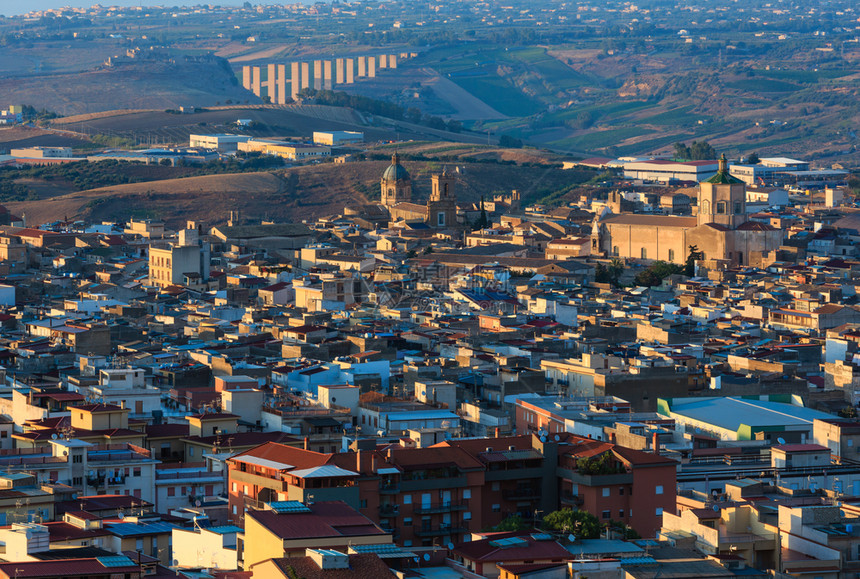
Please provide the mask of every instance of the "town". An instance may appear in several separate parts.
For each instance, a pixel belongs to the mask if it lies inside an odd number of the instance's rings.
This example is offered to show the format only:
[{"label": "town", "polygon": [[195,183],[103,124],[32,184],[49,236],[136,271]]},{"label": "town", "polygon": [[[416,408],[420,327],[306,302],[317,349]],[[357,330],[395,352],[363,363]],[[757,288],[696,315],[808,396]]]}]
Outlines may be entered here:
[{"label": "town", "polygon": [[[555,209],[526,203],[516,189],[467,204],[457,196],[464,176],[458,164],[440,166],[424,184],[395,149],[379,178],[377,202],[345,206],[336,214],[301,222],[272,221],[231,211],[216,223],[189,221],[177,229],[150,218],[114,222],[56,221],[39,226],[4,208],[0,217],[0,346],[0,546],[0,577],[74,576],[567,578],[572,577],[848,577],[860,571],[860,385],[857,219],[848,171],[812,168],[809,161],[780,157],[688,161],[665,158],[592,158],[566,161],[569,171],[591,170],[612,184]],[[342,149],[364,147],[361,132],[317,131],[310,143],[244,137],[236,134],[192,134],[188,148],[100,153],[87,158],[158,165],[243,154],[278,156],[295,163],[362,163]],[[81,162],[66,148],[39,147],[11,151],[5,162],[21,166]]]}]

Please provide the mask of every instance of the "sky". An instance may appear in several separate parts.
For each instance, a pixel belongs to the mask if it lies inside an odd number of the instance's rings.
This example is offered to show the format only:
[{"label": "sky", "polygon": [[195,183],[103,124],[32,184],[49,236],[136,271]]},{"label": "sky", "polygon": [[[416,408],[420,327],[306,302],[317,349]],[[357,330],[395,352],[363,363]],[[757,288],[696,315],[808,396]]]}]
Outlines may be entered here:
[{"label": "sky", "polygon": [[[0,14],[8,16],[23,14],[32,11],[60,8],[68,6],[77,7],[89,7],[95,4],[100,4],[104,6],[117,6],[162,5],[172,6],[177,5],[190,5],[208,3],[203,0],[160,0],[71,0],[0,0]],[[243,4],[245,0],[218,0],[210,3],[224,5],[238,5]],[[252,4],[260,3],[255,0],[251,0]]]}]

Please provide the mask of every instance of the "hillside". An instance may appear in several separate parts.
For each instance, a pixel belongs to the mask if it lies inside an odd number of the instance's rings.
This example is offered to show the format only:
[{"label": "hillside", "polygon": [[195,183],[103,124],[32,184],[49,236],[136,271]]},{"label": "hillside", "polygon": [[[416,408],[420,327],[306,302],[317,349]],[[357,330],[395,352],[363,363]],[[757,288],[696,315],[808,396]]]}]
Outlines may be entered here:
[{"label": "hillside", "polygon": [[214,57],[196,60],[180,58],[165,61],[144,59],[119,61],[115,66],[103,66],[80,72],[0,78],[0,92],[4,97],[4,102],[31,103],[38,108],[46,108],[61,114],[68,115],[123,108],[128,109],[160,109],[177,108],[184,105],[208,106],[223,103],[228,100],[260,102],[257,98],[240,87],[226,61]]},{"label": "hillside", "polygon": [[[379,177],[390,162],[375,160],[340,165],[326,164],[300,167],[269,173],[224,174],[125,184],[60,195],[47,200],[7,202],[6,206],[16,214],[26,214],[29,224],[49,222],[65,218],[85,218],[92,221],[107,220],[125,220],[130,217],[162,219],[174,228],[190,218],[212,224],[224,222],[230,210],[240,210],[245,217],[289,221],[309,219],[340,212],[344,205],[364,203],[379,198]],[[455,167],[448,165],[449,170],[458,171],[457,195],[461,202],[478,202],[482,196],[490,199],[494,193],[507,193],[514,189],[519,190],[527,202],[561,195],[594,175],[587,172],[564,171],[550,166],[522,166],[492,163],[460,163]],[[441,170],[444,164],[437,162],[411,162],[405,159],[404,164],[412,175],[415,200],[427,199],[430,189],[430,175]]]}]

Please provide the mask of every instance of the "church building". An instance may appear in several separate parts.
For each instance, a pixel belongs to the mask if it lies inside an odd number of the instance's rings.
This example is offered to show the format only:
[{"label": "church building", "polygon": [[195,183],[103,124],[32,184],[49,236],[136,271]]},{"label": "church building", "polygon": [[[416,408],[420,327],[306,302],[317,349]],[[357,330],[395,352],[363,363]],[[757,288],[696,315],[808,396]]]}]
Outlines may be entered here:
[{"label": "church building", "polygon": [[392,158],[392,163],[384,172],[380,183],[382,204],[388,211],[392,221],[421,222],[434,229],[451,229],[460,227],[457,220],[456,177],[446,170],[431,176],[431,193],[427,205],[412,203],[412,181],[408,172],[400,163],[399,156],[395,153]]},{"label": "church building", "polygon": [[745,183],[729,174],[727,161],[724,154],[720,160],[718,173],[698,186],[698,214],[692,217],[680,216],[646,215],[627,213],[616,214],[606,213],[595,218],[592,231],[592,248],[606,256],[650,260],[660,260],[680,264],[685,262],[691,245],[697,246],[707,260],[721,261],[731,266],[760,266],[766,262],[768,254],[778,249],[783,240],[783,232],[766,223],[747,221]]}]

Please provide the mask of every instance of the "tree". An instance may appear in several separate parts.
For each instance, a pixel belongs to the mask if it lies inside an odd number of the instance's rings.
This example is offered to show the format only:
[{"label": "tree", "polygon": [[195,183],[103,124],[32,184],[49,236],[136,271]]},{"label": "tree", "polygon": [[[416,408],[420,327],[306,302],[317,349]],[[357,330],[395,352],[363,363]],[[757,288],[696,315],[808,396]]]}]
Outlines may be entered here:
[{"label": "tree", "polygon": [[505,148],[522,148],[523,144],[522,140],[511,136],[507,134],[502,134],[499,140],[499,146]]},{"label": "tree", "polygon": [[755,165],[759,164],[761,160],[759,156],[755,151],[747,156],[746,162],[751,165]]},{"label": "tree", "polygon": [[706,141],[693,141],[689,147],[681,142],[675,143],[674,148],[675,150],[674,155],[676,159],[683,160],[709,160],[717,158],[716,150]]},{"label": "tree", "polygon": [[695,262],[704,258],[704,254],[700,251],[696,245],[689,245],[689,253],[684,266],[684,274],[688,277],[694,277],[695,273]]},{"label": "tree", "polygon": [[661,285],[663,279],[671,275],[684,272],[684,268],[675,264],[670,263],[663,261],[655,261],[647,268],[639,273],[635,276],[634,283],[639,286],[657,286]]},{"label": "tree", "polygon": [[528,528],[528,525],[519,514],[515,514],[505,518],[505,519],[498,524],[489,528],[490,531],[495,532],[506,532],[519,531]]},{"label": "tree", "polygon": [[600,523],[596,517],[586,511],[575,511],[569,508],[566,508],[561,510],[550,513],[543,518],[543,528],[550,530],[571,534],[580,539],[589,539],[598,538],[600,534]]}]

